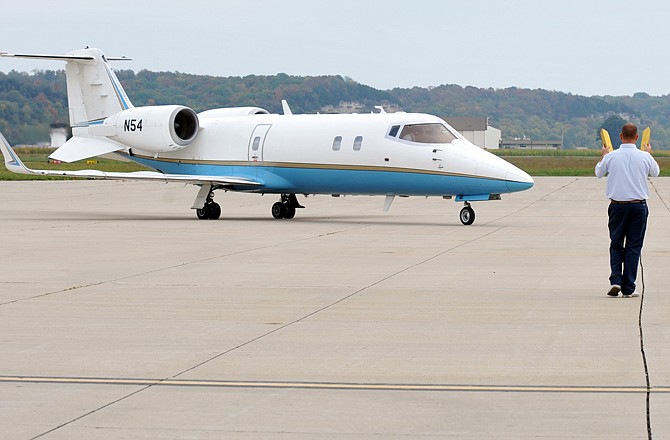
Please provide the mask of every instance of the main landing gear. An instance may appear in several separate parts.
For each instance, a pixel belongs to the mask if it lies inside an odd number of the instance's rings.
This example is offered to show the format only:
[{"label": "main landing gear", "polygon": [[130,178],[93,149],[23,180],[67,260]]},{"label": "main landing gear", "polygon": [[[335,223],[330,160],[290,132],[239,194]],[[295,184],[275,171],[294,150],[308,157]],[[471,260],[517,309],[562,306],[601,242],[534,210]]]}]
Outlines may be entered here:
[{"label": "main landing gear", "polygon": [[221,209],[220,205],[213,201],[214,191],[208,191],[204,204],[202,208],[197,208],[196,211],[197,218],[202,220],[205,219],[215,220],[220,218],[221,213]]},{"label": "main landing gear", "polygon": [[305,208],[302,206],[298,202],[295,194],[282,194],[280,201],[273,204],[271,210],[272,216],[276,219],[290,219],[294,218],[297,208]]},{"label": "main landing gear", "polygon": [[211,201],[205,204],[203,208],[199,209],[196,209],[196,214],[199,220],[206,219],[215,220],[220,218],[221,213],[221,209],[220,205],[215,202]]},{"label": "main landing gear", "polygon": [[468,202],[464,202],[465,205],[460,212],[459,217],[459,218],[463,225],[470,225],[474,222],[475,218],[475,213],[474,211]]},{"label": "main landing gear", "polygon": [[[197,218],[203,220],[207,219],[214,220],[219,219],[221,215],[221,206],[213,201],[214,193],[214,189],[220,188],[213,188],[212,185],[202,185],[192,208],[196,210]],[[305,208],[298,201],[295,194],[281,194],[280,201],[273,204],[271,214],[276,219],[293,219],[298,208]]]}]

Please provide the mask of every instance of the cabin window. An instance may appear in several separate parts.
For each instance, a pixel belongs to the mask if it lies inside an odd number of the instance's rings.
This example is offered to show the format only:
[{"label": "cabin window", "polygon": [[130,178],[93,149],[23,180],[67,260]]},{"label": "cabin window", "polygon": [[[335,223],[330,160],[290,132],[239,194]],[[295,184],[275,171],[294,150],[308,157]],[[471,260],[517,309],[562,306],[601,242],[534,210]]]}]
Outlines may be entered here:
[{"label": "cabin window", "polygon": [[354,151],[360,151],[362,146],[363,137],[361,136],[357,136],[354,141],[353,148]]},{"label": "cabin window", "polygon": [[392,126],[389,132],[388,136],[391,137],[396,137],[400,128],[399,124],[394,126]]},{"label": "cabin window", "polygon": [[254,151],[258,151],[259,149],[261,138],[262,137],[255,137],[252,144],[252,150]]},{"label": "cabin window", "polygon": [[342,138],[341,136],[338,136],[334,138],[334,140],[332,146],[333,151],[339,151],[341,146]]},{"label": "cabin window", "polygon": [[422,143],[449,143],[458,138],[446,128],[443,124],[435,123],[430,123],[428,124],[415,124],[405,125],[400,135],[401,139],[413,142]]}]

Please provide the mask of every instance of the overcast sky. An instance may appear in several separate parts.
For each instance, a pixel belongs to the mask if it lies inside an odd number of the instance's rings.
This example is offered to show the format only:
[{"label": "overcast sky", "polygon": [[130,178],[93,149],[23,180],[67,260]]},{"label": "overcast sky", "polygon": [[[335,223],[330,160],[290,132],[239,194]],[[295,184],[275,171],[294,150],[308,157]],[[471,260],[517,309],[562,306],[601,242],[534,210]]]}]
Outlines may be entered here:
[{"label": "overcast sky", "polygon": [[[99,2],[64,0],[9,1],[3,4],[0,31],[0,51],[20,53],[64,53],[89,45],[111,56],[133,56],[133,62],[114,63],[117,69],[172,71],[221,76],[270,75],[282,72],[294,75],[342,75],[379,89],[437,86],[441,84],[501,88],[539,88],[583,95],[630,95],[640,91],[655,95],[670,94],[670,0],[566,0],[549,2],[545,0],[256,0],[119,0]],[[0,71],[63,68],[63,63],[8,59],[0,59]]]}]

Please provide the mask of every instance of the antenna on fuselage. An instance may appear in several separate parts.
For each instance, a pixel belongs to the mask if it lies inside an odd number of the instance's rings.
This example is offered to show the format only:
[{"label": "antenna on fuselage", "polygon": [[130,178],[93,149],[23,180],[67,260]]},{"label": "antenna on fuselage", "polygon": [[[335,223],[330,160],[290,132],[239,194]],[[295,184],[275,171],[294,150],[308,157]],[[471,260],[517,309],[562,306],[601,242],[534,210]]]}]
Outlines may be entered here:
[{"label": "antenna on fuselage", "polygon": [[293,115],[293,114],[286,100],[282,100],[281,102],[284,116],[285,115]]}]

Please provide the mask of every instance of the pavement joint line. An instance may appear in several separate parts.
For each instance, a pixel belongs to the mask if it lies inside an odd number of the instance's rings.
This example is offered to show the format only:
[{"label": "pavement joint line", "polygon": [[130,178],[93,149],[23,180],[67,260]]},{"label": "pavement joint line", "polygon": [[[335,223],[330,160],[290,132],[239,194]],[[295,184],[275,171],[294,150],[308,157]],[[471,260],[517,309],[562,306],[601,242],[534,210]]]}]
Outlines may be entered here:
[{"label": "pavement joint line", "polygon": [[554,190],[531,202],[513,212],[507,214],[494,219],[492,219],[481,225],[483,226],[487,226],[497,222],[501,220],[515,215],[521,212],[530,208],[540,202],[545,201],[546,198],[562,190],[576,182],[581,178],[577,177],[560,187],[555,189]]},{"label": "pavement joint line", "polygon": [[[424,384],[378,383],[324,382],[257,381],[218,380],[176,379],[148,379],[114,378],[54,377],[0,376],[0,383],[24,383],[74,385],[156,386],[183,387],[240,388],[302,389],[360,390],[367,391],[414,391],[419,392],[430,391],[453,392],[498,392],[535,393],[539,392],[550,393],[628,393],[643,394],[648,392],[647,386],[591,386],[587,385],[579,386],[567,385],[563,386],[555,385],[492,385],[470,384]],[[670,393],[670,386],[651,387],[651,392],[655,394],[665,394]]]},{"label": "pavement joint line", "polygon": [[174,379],[200,367],[210,362],[271,335],[280,332],[285,329],[314,316],[355,296],[373,287],[383,283],[396,276],[442,256],[454,250],[482,239],[499,232],[504,227],[497,227],[490,231],[464,242],[457,244],[415,263],[409,265],[404,268],[377,280],[350,293],[331,303],[317,309],[305,315],[272,330],[263,334],[257,336],[236,346],[217,354],[165,379]]},{"label": "pavement joint line", "polygon": [[358,225],[360,226],[337,231],[327,234],[321,234],[283,242],[252,248],[230,253],[212,256],[196,260],[184,262],[143,272],[107,280],[99,281],[81,285],[72,286],[54,291],[47,292],[23,298],[19,298],[11,301],[0,303],[0,307],[7,305],[25,301],[33,300],[53,295],[101,285],[117,283],[137,277],[157,273],[163,271],[201,263],[218,259],[219,258],[225,258],[242,254],[285,245],[321,238],[328,235],[333,235],[360,229],[367,227]]},{"label": "pavement joint line", "polygon": [[[403,272],[440,256],[452,250],[492,234],[501,228],[497,228],[492,232],[460,244],[413,265],[407,267],[399,271],[360,289],[334,302],[293,321],[264,334],[260,335],[237,346],[218,354],[176,374],[169,378],[142,384],[142,388],[93,410],[78,417],[53,428],[35,437],[31,440],[41,437],[117,403],[153,387],[184,374],[231,352],[255,342],[314,315],[352,297],[365,290]],[[98,285],[117,282],[146,274],[158,272],[188,265],[253,251],[321,238],[324,234],[307,237],[241,251],[223,255],[214,256],[194,261],[174,265],[145,272],[141,274],[136,274],[96,283],[90,285]],[[66,291],[73,290],[73,288],[69,288],[54,292],[14,301],[23,301]],[[345,229],[348,231],[362,229],[368,226],[357,225],[356,227]],[[345,231],[336,231],[340,233]]]},{"label": "pavement joint line", "polygon": [[661,195],[658,190],[654,184],[654,182],[652,179],[648,179],[649,183],[653,189],[655,193],[661,202],[664,206],[666,210],[666,211],[670,212],[670,208],[664,199]]}]

